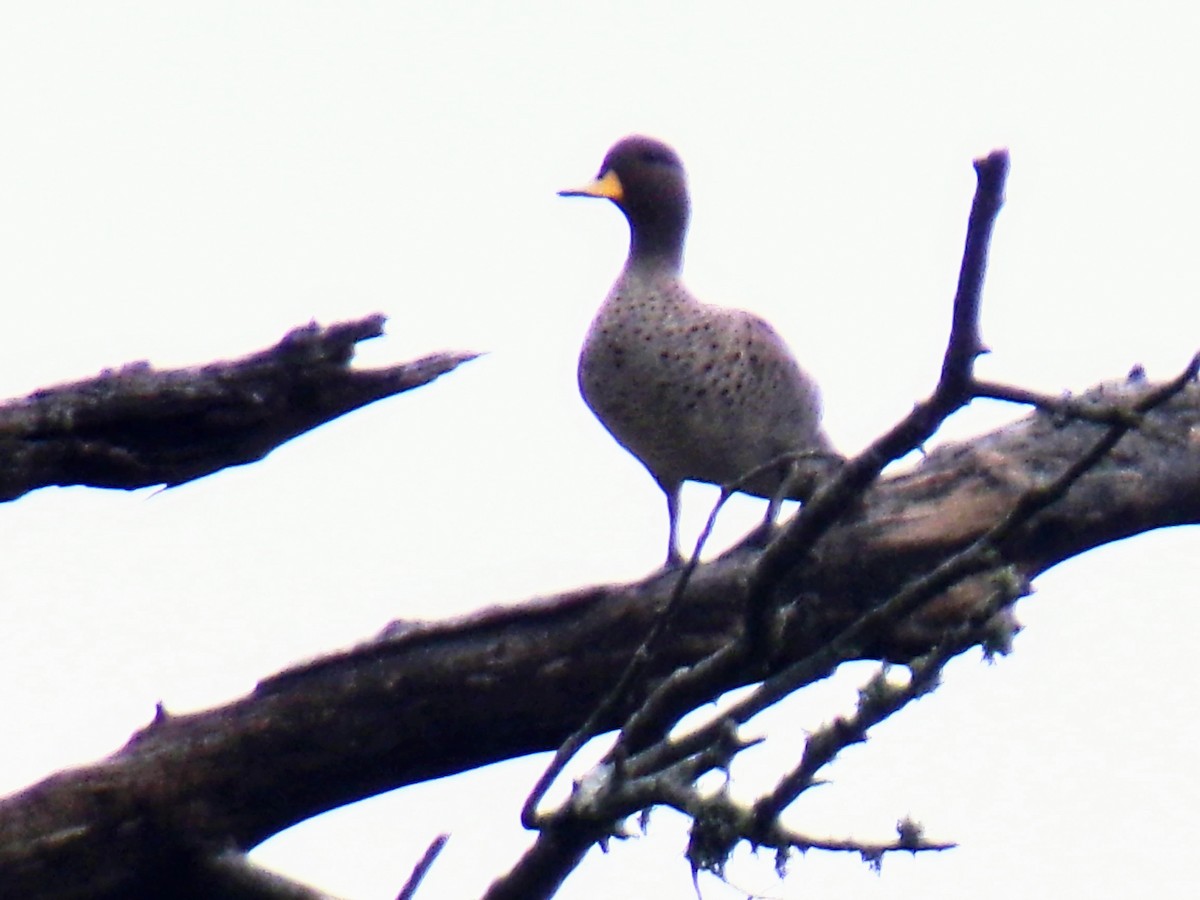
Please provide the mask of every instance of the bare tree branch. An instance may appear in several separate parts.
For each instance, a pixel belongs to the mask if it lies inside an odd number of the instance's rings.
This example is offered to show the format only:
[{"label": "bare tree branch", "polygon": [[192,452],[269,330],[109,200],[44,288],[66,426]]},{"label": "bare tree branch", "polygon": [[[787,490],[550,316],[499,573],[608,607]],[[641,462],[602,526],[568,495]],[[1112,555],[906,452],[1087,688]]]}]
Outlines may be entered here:
[{"label": "bare tree branch", "polygon": [[998,150],[975,162],[977,187],[971,208],[956,294],[953,302],[951,327],[939,380],[931,397],[917,406],[901,422],[858,455],[809,502],[784,533],[773,543],[755,570],[747,613],[750,651],[765,651],[766,609],[772,587],[780,582],[836,519],[855,504],[865,489],[876,480],[884,467],[924,444],[950,415],[972,400],[973,367],[976,357],[985,351],[979,332],[979,315],[990,237],[1001,206],[1009,165],[1008,151]]},{"label": "bare tree branch", "polygon": [[[0,882],[17,886],[37,885],[45,896],[73,896],[74,888],[114,885],[112,894],[99,889],[88,896],[121,896],[152,843],[145,833],[184,833],[201,845],[248,849],[305,817],[388,789],[560,745],[615,683],[672,593],[676,575],[656,575],[643,582],[592,588],[439,623],[399,622],[373,642],[300,666],[265,681],[248,697],[216,710],[189,716],[163,715],[105,763],[54,777],[0,802]],[[794,612],[781,621],[775,672],[805,657],[935,564],[974,543],[1002,520],[1029,489],[1081,457],[1108,427],[1039,412],[970,442],[939,447],[911,471],[882,479],[824,535],[803,566],[791,572],[779,592]],[[1030,580],[1056,563],[1095,546],[1159,527],[1200,523],[1200,387],[1190,384],[1156,408],[1063,496],[1006,537],[1003,556],[1016,578]],[[644,697],[654,684],[736,640],[743,627],[747,583],[761,551],[744,547],[698,568],[668,640],[660,643],[635,693]],[[963,582],[888,629],[864,635],[860,657],[907,661],[942,642],[947,632],[985,608],[994,591],[988,576]],[[1163,389],[1140,380],[1102,385],[1079,398],[1080,403],[1134,408]],[[619,727],[633,707],[615,709],[601,728]],[[733,678],[717,692],[746,682]]]},{"label": "bare tree branch", "polygon": [[[625,726],[630,732],[597,780],[555,814],[530,813],[544,829],[516,870],[491,888],[490,899],[549,897],[593,844],[605,839],[623,816],[659,803],[741,822],[748,830],[728,834],[772,846],[853,850],[872,860],[891,850],[937,849],[907,822],[894,843],[822,841],[786,831],[777,815],[843,745],[936,680],[943,661],[986,638],[985,627],[1046,568],[1093,547],[1161,526],[1200,523],[1200,388],[1193,381],[1199,360],[1170,384],[1150,385],[1141,374],[1063,401],[973,379],[979,297],[987,243],[969,238],[940,387],[908,419],[836,474],[766,548],[746,544],[710,563],[625,585],[601,586],[444,622],[395,622],[374,640],[267,678],[248,696],[217,710],[177,717],[162,709],[122,750],[100,764],[54,776],[0,802],[0,882],[16,896],[73,897],[184,896],[179,873],[191,873],[195,885],[247,885],[255,897],[322,896],[250,867],[240,855],[275,833],[320,812],[400,786],[563,745],[592,710],[587,735]],[[125,370],[0,407],[0,452],[12,452],[16,477],[0,476],[0,495],[98,472],[88,483],[122,486],[178,482],[261,456],[303,428],[446,371],[470,355],[448,355],[371,373],[347,369],[355,342],[378,333],[381,318],[322,329],[311,326],[248,360],[171,373]],[[754,811],[697,806],[696,777],[728,763],[745,745],[736,724],[851,657],[905,662],[913,674],[909,687],[860,706],[859,721],[810,746]],[[883,467],[930,436],[941,421],[975,395],[1035,404],[1040,411],[973,441],[939,447],[908,472],[880,478]],[[762,685],[692,737],[663,741],[688,696],[696,704],[756,681]],[[989,229],[1002,193],[1004,157],[982,161],[972,229]],[[663,712],[647,707],[645,729],[628,719],[665,685]],[[43,459],[29,443],[36,437],[60,449]]]},{"label": "bare tree branch", "polygon": [[210,856],[201,856],[177,869],[175,877],[177,887],[163,891],[158,896],[169,896],[178,900],[208,900],[213,897],[222,900],[339,900],[333,896],[282,877],[252,864],[243,854],[236,852],[226,852]]},{"label": "bare tree branch", "polygon": [[397,900],[412,900],[423,879],[449,839],[449,835],[442,833],[433,839],[420,860],[419,860],[409,878],[397,896]]},{"label": "bare tree branch", "polygon": [[[970,401],[974,360],[984,350],[978,324],[990,236],[1002,202],[1009,161],[1007,152],[1001,150],[975,162],[978,183],[969,219],[948,344],[938,385],[930,399],[916,407],[902,422],[848,463],[811,498],[783,534],[773,540],[751,571],[743,632],[705,660],[661,682],[625,724],[604,765],[614,765],[613,778],[621,778],[626,756],[663,739],[679,720],[705,698],[713,696],[713,687],[760,670],[774,656],[772,617],[778,606],[775,589],[788,573],[803,565],[814,545],[860,498],[886,465],[908,453],[932,436],[947,417]],[[507,895],[506,881],[512,879],[526,897],[541,896],[529,893],[527,866],[560,866],[559,875],[535,876],[554,886],[579,862],[575,846],[563,846],[558,861],[536,851],[536,844],[563,830],[583,841],[588,834],[575,827],[578,817],[570,801],[564,809],[535,823],[541,829],[534,848],[488,892],[488,900]],[[532,810],[569,757],[582,745],[599,714],[621,702],[629,672],[642,665],[640,653],[610,696],[603,701],[582,729],[573,734],[557,754],[524,806],[523,819],[528,827],[534,818]],[[809,660],[812,667],[840,662],[832,650],[826,649]],[[691,577],[695,559],[679,576],[681,586]],[[672,616],[678,602],[671,602],[665,615]],[[646,644],[664,627],[656,624]],[[613,807],[621,803],[614,790]]]},{"label": "bare tree branch", "polygon": [[378,315],[325,327],[312,324],[291,331],[276,346],[241,359],[178,370],[155,370],[147,364],[131,364],[84,381],[43,390],[0,406],[0,501],[11,500],[40,487],[74,485],[127,489],[158,485],[175,486],[225,468],[257,461],[291,438],[371,402],[426,384],[479,354],[442,352],[408,363],[375,370],[357,370],[350,367],[356,343],[383,334],[384,316]]}]

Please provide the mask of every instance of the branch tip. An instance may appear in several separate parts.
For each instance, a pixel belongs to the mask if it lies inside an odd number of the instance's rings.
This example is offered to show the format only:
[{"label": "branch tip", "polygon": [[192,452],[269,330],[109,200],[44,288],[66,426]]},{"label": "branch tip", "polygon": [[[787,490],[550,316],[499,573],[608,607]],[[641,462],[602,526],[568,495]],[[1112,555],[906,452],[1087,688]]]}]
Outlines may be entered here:
[{"label": "branch tip", "polygon": [[986,155],[975,160],[973,165],[979,180],[1002,184],[1007,177],[1011,160],[1008,148],[997,148]]},{"label": "branch tip", "polygon": [[1197,352],[1191,359],[1183,374],[1186,381],[1196,381],[1200,374],[1200,352]]},{"label": "branch tip", "polygon": [[421,882],[449,839],[449,834],[443,833],[436,836],[431,842],[420,859],[415,866],[409,878],[397,896],[397,900],[412,900]]}]

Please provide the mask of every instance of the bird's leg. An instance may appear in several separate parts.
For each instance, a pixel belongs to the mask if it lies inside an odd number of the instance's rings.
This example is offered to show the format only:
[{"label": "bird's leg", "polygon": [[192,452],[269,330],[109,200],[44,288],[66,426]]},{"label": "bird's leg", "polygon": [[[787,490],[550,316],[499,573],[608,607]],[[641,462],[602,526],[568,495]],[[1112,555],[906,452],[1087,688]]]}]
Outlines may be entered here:
[{"label": "bird's leg", "polygon": [[836,452],[810,451],[793,456],[784,464],[780,486],[769,499],[764,521],[748,536],[745,542],[753,546],[765,547],[771,536],[779,510],[784,500],[799,499],[805,502],[813,495],[820,484],[837,472],[845,462],[845,458]]},{"label": "bird's leg", "polygon": [[760,548],[765,547],[771,538],[777,516],[783,501],[790,498],[788,490],[795,474],[799,462],[794,459],[781,462],[779,487],[768,497],[768,505],[762,522],[749,533],[743,541],[742,545]]},{"label": "bird's leg", "polygon": [[789,499],[788,489],[797,466],[797,461],[793,460],[786,464],[784,477],[781,478],[779,488],[770,496],[763,521],[747,536],[746,543],[764,548],[769,541],[773,531],[779,511],[784,500]]},{"label": "bird's leg", "polygon": [[678,519],[681,484],[666,485],[659,483],[665,494],[668,508],[669,526],[668,551],[665,567],[669,569],[677,568],[683,564],[684,560],[678,549]]},{"label": "bird's leg", "polygon": [[769,499],[764,518],[763,527],[769,531],[774,525],[783,501],[789,497],[787,490],[794,464],[789,466],[789,477],[782,480],[780,486]]}]

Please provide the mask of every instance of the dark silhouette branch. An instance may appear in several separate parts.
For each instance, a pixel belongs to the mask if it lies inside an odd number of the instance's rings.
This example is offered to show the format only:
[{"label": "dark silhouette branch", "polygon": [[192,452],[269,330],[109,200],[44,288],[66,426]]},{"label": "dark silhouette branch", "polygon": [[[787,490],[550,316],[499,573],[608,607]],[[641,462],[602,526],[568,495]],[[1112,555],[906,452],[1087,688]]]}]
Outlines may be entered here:
[{"label": "dark silhouette branch", "polygon": [[174,898],[174,900],[208,900],[213,897],[222,900],[339,900],[339,898],[282,877],[253,864],[243,854],[236,852],[225,852],[210,856],[201,856],[190,860],[183,857],[173,875],[165,877],[157,896]]},{"label": "dark silhouette branch", "polygon": [[[589,733],[621,728],[663,684],[669,702],[609,763],[624,776],[608,788],[616,802],[554,814],[517,871],[492,887],[489,897],[548,897],[593,845],[611,835],[620,816],[657,803],[690,808],[695,777],[729,762],[745,745],[736,731],[753,706],[803,686],[846,659],[878,659],[921,667],[989,639],[995,618],[1041,572],[1088,549],[1155,528],[1200,522],[1200,389],[1193,381],[1196,363],[1172,383],[1152,386],[1140,374],[1064,401],[973,380],[970,363],[978,352],[978,282],[961,281],[942,384],[905,422],[840,470],[764,550],[747,544],[688,572],[685,591],[677,571],[632,584],[596,587],[444,622],[396,622],[373,640],[266,678],[250,695],[219,709],[178,717],[163,710],[121,750],[99,765],[61,773],[0,802],[0,883],[15,896],[112,898],[134,896],[184,897],[180,873],[191,873],[197,885],[247,883],[265,898],[303,889],[250,868],[240,854],[311,815],[401,786],[562,745],[596,709]],[[26,471],[80,472],[91,453],[113,463],[102,472],[159,471],[143,484],[172,483],[214,470],[213,446],[233,443],[232,465],[265,454],[284,430],[279,422],[316,421],[446,372],[467,355],[371,373],[347,369],[355,341],[378,333],[379,319],[321,330],[314,327],[249,360],[165,375],[141,419],[135,389],[106,406],[106,386],[62,388],[65,406],[33,397],[0,410],[0,444],[25,453],[22,434],[60,442],[60,456]],[[974,396],[1003,396],[1039,410],[973,441],[939,447],[908,472],[880,477],[884,465],[926,440],[944,417]],[[822,758],[817,748],[782,780],[757,817],[758,836],[796,848],[821,842],[782,833],[775,812],[806,787]],[[731,705],[701,737],[662,741],[686,694],[699,704],[753,682],[750,705]],[[246,365],[233,431],[223,431],[222,405],[172,394],[195,375]],[[285,391],[264,402],[282,416],[253,419],[257,364],[288,369],[269,385],[327,386],[330,394]],[[827,841],[840,850],[932,849],[910,822],[893,845]],[[669,605],[677,611],[620,693],[612,690]],[[191,409],[199,424],[159,416],[155,409]],[[747,654],[747,634],[756,626],[762,655]],[[969,242],[966,259],[983,260],[987,246]],[[137,369],[106,377],[139,385]]]},{"label": "dark silhouette branch", "polygon": [[976,380],[974,384],[974,393],[977,398],[985,398],[1031,406],[1054,414],[1064,419],[1079,418],[1106,424],[1136,424],[1136,413],[1132,417],[1129,410],[1119,407],[1085,406],[1068,395],[1053,396],[1006,384]]},{"label": "dark silhouette branch", "polygon": [[410,877],[397,896],[397,900],[412,900],[425,876],[449,839],[449,834],[441,834],[433,839],[416,865]]},{"label": "dark silhouette branch", "polygon": [[926,443],[949,416],[972,400],[974,360],[986,350],[979,335],[979,319],[990,238],[1002,203],[1009,162],[1007,151],[998,150],[975,162],[977,186],[970,213],[957,289],[952,308],[951,327],[938,384],[930,398],[914,407],[910,414],[851,461],[807,504],[783,535],[774,542],[756,568],[747,615],[751,650],[764,651],[767,608],[771,591],[809,550],[834,521],[852,507],[887,465]]},{"label": "dark silhouette branch", "polygon": [[[979,334],[979,313],[991,234],[1002,203],[1009,162],[1007,151],[999,150],[975,162],[978,183],[971,210],[942,371],[933,395],[889,432],[844,466],[818,490],[787,529],[772,542],[752,570],[746,598],[745,629],[735,639],[697,664],[661,682],[624,725],[617,742],[604,761],[613,767],[613,779],[622,779],[627,756],[663,739],[682,717],[732,679],[750,680],[774,656],[772,620],[778,605],[775,589],[790,572],[803,566],[812,548],[840,517],[853,507],[886,466],[927,441],[951,414],[972,400],[973,362],[985,349]],[[644,664],[644,649],[638,653],[613,692],[598,705],[587,722],[564,743],[524,806],[522,820],[541,829],[537,841],[565,828],[574,835],[577,813],[570,806],[535,822],[534,808],[568,760],[591,734],[598,716],[625,700],[629,675]],[[532,850],[489,893],[489,899],[510,878],[527,897],[550,896],[529,894],[529,865],[556,866],[554,860]],[[803,671],[825,674],[840,662],[840,646],[824,648],[808,660]],[[576,847],[565,847],[558,863],[561,873],[538,879],[555,886],[577,862]],[[696,555],[681,574],[676,599],[694,570]],[[643,648],[647,647],[665,626],[661,621],[652,628]],[[663,619],[674,618],[678,600],[669,603]],[[620,801],[614,797],[610,823],[616,823]]]},{"label": "dark silhouette branch", "polygon": [[371,402],[426,384],[479,354],[442,352],[405,364],[372,370],[350,368],[356,343],[383,334],[384,316],[378,315],[321,328],[314,323],[291,331],[274,347],[240,359],[184,369],[156,370],[145,364],[131,364],[84,381],[53,387],[0,406],[0,501],[11,500],[40,487],[74,485],[127,489],[158,485],[175,486],[225,468],[257,461],[291,438]]},{"label": "dark silhouette branch", "polygon": [[[118,896],[139,874],[148,843],[142,829],[184,834],[201,846],[230,846],[244,850],[310,815],[399,786],[559,746],[617,680],[674,589],[675,575],[656,575],[643,582],[592,588],[442,623],[398,623],[372,642],[284,672],[233,704],[193,716],[162,715],[101,766],[62,773],[0,802],[0,882],[31,888],[22,895],[71,896],[74,888],[114,885],[89,896]],[[879,480],[820,540],[815,553],[780,586],[780,597],[795,605],[779,633],[775,672],[812,654],[862,615],[995,527],[1048,471],[1062,471],[1089,450],[1108,426],[1038,412],[970,442],[939,447],[911,471]],[[1040,510],[1004,540],[1004,560],[1015,579],[1026,580],[1087,549],[1162,526],[1200,523],[1200,455],[1193,450],[1200,427],[1200,387],[1190,383],[1152,412],[1056,502]],[[736,640],[742,630],[748,579],[762,552],[743,547],[698,568],[670,636],[653,655],[635,695]],[[858,656],[905,662],[939,644],[947,631],[986,609],[994,587],[986,574],[929,599],[917,613],[884,630],[864,634]],[[1133,409],[1162,389],[1138,380],[1102,385],[1078,399],[1082,404]],[[600,725],[617,728],[634,709],[626,704]],[[746,683],[733,677],[716,692]]]},{"label": "dark silhouette branch", "polygon": [[[1141,421],[1142,413],[1169,399],[1195,379],[1199,356],[1178,379],[1128,408],[1112,407],[1084,418],[1113,424],[1053,482],[1029,488],[997,526],[924,576],[916,578],[885,603],[869,611],[810,656],[767,679],[756,691],[702,728],[675,742],[666,737],[672,727],[739,667],[744,671],[773,652],[770,615],[782,606],[774,592],[789,570],[802,567],[806,556],[839,515],[852,507],[885,465],[920,445],[951,414],[978,395],[1032,401],[1061,415],[1070,411],[1094,412],[1082,404],[1052,404],[1019,389],[975,382],[972,363],[984,348],[979,336],[978,317],[990,232],[1001,204],[1008,159],[1002,151],[976,163],[980,184],[973,204],[949,341],[940,380],[932,397],[890,432],[849,463],[806,506],[755,567],[750,582],[746,632],[694,666],[682,668],[662,681],[626,723],[600,771],[601,786],[592,785],[584,802],[578,804],[579,788],[559,811],[536,818],[542,837],[565,830],[576,835],[580,819],[613,829],[625,814],[623,799],[637,780],[661,779],[667,768],[704,758],[729,740],[727,730],[861,653],[864,639],[890,628],[936,595],[959,586],[964,578],[996,568],[1004,540],[1065,493]],[[955,642],[932,660],[913,665],[911,686],[891,704],[862,704],[857,718],[813,735],[800,764],[755,805],[750,826],[718,815],[724,845],[714,849],[712,834],[698,841],[707,848],[693,864],[719,871],[737,841],[764,844],[764,832],[776,823],[779,813],[812,785],[815,774],[849,743],[864,739],[867,728],[898,710],[918,693],[935,684],[947,659],[976,643],[995,643],[982,618],[968,640]],[[555,886],[577,862],[577,848],[568,848],[558,860],[531,851],[492,891],[504,896],[509,881],[527,888],[535,879]],[[530,825],[531,810],[583,735],[576,735],[561,750],[526,805],[524,820]],[[1027,592],[1025,580],[1010,573],[1006,590],[994,590],[987,619]],[[676,788],[705,810],[708,800],[695,796],[694,779],[727,761],[719,757],[696,769]],[[692,809],[695,826],[703,835],[705,816]],[[531,864],[549,868],[546,872],[529,873]],[[649,802],[672,802],[660,796]],[[608,803],[596,803],[597,793]]]}]

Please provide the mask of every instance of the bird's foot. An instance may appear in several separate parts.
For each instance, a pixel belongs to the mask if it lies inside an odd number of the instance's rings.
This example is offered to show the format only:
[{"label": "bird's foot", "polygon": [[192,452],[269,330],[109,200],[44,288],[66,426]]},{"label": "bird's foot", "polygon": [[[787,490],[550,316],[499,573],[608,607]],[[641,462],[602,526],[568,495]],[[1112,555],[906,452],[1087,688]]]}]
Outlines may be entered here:
[{"label": "bird's foot", "polygon": [[666,572],[673,571],[683,567],[687,561],[678,551],[672,550],[668,555],[662,569]]}]

